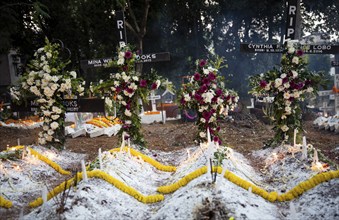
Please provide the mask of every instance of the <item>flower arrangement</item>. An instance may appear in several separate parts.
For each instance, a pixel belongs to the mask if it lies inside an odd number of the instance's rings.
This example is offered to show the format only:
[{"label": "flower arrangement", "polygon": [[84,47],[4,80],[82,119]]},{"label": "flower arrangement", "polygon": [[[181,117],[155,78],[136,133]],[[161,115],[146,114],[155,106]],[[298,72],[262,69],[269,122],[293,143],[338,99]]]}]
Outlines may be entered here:
[{"label": "flower arrangement", "polygon": [[78,78],[75,71],[68,71],[64,69],[70,61],[63,62],[59,54],[60,52],[60,45],[55,43],[50,43],[46,38],[46,43],[44,47],[40,48],[35,52],[34,57],[35,57],[28,66],[29,70],[20,77],[20,83],[18,88],[14,87],[10,89],[13,100],[19,102],[26,101],[33,98],[39,105],[37,112],[40,116],[44,118],[43,131],[39,133],[38,143],[44,145],[49,144],[59,148],[63,148],[65,138],[64,135],[64,119],[65,109],[63,105],[63,96],[66,94],[77,94],[81,96],[84,94],[84,87],[85,82]]},{"label": "flower arrangement", "polygon": [[303,52],[293,41],[286,42],[281,61],[281,67],[278,69],[275,68],[263,74],[255,75],[249,78],[250,85],[253,89],[249,92],[255,96],[269,96],[274,97],[272,105],[273,115],[270,117],[274,124],[275,136],[272,142],[273,145],[277,145],[284,141],[291,141],[293,138],[294,130],[297,129],[300,133],[302,130],[302,122],[301,118],[302,114],[301,103],[309,95],[316,94],[319,85],[324,85],[324,75],[321,73],[312,73],[306,69],[307,62],[303,56]]},{"label": "flower arrangement", "polygon": [[[117,66],[120,72],[115,74],[111,74],[110,79],[104,82],[100,81],[98,86],[92,88],[93,92],[108,94],[112,97],[117,107],[117,115],[123,124],[121,129],[119,130],[118,135],[127,134],[124,138],[130,138],[136,144],[142,146],[146,145],[144,139],[140,132],[141,122],[139,115],[141,108],[139,101],[141,99],[146,100],[147,97],[150,91],[158,89],[161,85],[163,80],[160,76],[159,77],[153,69],[151,73],[144,77],[141,77],[141,74],[135,71],[134,68],[135,61],[137,54],[128,46],[126,46],[118,49],[118,59],[112,63],[113,66]],[[107,104],[114,105],[109,100],[105,103]]]},{"label": "flower arrangement", "polygon": [[205,142],[207,139],[207,128],[209,130],[214,142],[222,143],[218,133],[220,129],[217,119],[224,113],[228,113],[229,110],[233,110],[237,103],[239,98],[236,92],[225,88],[222,77],[218,75],[218,69],[220,69],[220,65],[223,61],[222,58],[218,58],[215,62],[211,61],[212,65],[208,65],[207,60],[197,60],[197,69],[193,76],[190,78],[190,82],[184,86],[178,94],[178,98],[180,103],[179,105],[181,109],[193,109],[197,111],[197,122],[199,133],[197,136],[197,142]]}]

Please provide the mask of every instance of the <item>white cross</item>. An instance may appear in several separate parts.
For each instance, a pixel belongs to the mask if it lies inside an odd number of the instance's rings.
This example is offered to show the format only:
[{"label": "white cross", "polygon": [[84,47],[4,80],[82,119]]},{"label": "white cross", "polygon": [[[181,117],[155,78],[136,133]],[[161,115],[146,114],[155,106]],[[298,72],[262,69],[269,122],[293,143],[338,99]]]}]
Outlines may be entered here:
[{"label": "white cross", "polygon": [[157,111],[156,106],[156,100],[157,100],[161,99],[160,95],[155,95],[155,92],[153,91],[151,91],[151,94],[147,99],[151,101],[152,105],[152,112],[153,112]]}]

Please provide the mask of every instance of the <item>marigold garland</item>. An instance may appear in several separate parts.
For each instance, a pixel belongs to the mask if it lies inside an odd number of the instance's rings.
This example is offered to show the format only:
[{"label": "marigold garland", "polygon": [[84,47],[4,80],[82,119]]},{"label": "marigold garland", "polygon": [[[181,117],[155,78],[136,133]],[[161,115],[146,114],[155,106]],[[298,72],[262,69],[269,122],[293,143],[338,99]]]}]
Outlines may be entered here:
[{"label": "marigold garland", "polygon": [[65,171],[67,170],[62,169],[62,167],[58,165],[58,164],[44,156],[31,148],[28,148],[31,154],[35,156],[40,160],[44,162],[50,166],[54,169],[59,173],[64,175],[68,175],[72,173],[69,171]]},{"label": "marigold garland", "polygon": [[[146,162],[153,166],[159,170],[167,172],[175,172],[177,167],[164,165],[153,159],[137,151],[132,148],[126,147],[124,147],[123,150],[127,152],[130,151],[131,155],[138,157],[139,156]],[[120,148],[115,148],[109,151],[111,153],[120,151]]]},{"label": "marigold garland", "polygon": [[[98,170],[94,170],[92,171],[88,171],[87,174],[88,178],[99,178],[111,184],[123,192],[133,197],[139,201],[145,204],[158,202],[164,200],[164,196],[160,194],[150,195],[146,196],[142,194],[135,189],[129,186],[128,186],[119,180],[113,177],[102,171]],[[56,196],[64,190],[70,188],[70,187],[73,183],[75,178],[72,178],[62,183],[58,186],[56,187],[48,193],[47,198],[49,200],[54,197]],[[37,207],[43,204],[43,201],[41,197],[40,197],[33,201],[34,202],[29,203],[29,206],[33,208]],[[82,172],[78,172],[80,173],[77,173],[77,177],[78,181],[82,180]]]},{"label": "marigold garland", "polygon": [[[27,148],[33,156],[35,156],[40,160],[44,162],[50,166],[54,169],[61,174],[65,175],[69,175],[70,173],[70,172],[63,169],[62,168],[62,167],[53,161],[44,156],[38,152],[29,147],[27,147]],[[25,148],[24,147],[24,146],[16,146],[12,147],[5,151],[18,150]]]},{"label": "marigold garland", "polygon": [[[170,185],[157,187],[159,188],[156,190],[161,193],[167,194],[171,193],[175,191],[183,186],[187,185],[189,182],[198,177],[206,173],[207,173],[207,166],[204,166],[196,170],[185,176],[176,182]],[[220,167],[213,167],[213,172],[217,171],[220,174],[222,172],[222,168]]]},{"label": "marigold garland", "polygon": [[7,200],[1,196],[0,197],[0,207],[9,208],[11,208],[13,204],[12,203],[11,201]]},{"label": "marigold garland", "polygon": [[270,193],[263,189],[239,177],[231,172],[227,170],[225,173],[224,177],[235,184],[247,190],[251,187],[252,188],[252,192],[258,195],[271,202],[279,201],[280,202],[288,201],[292,200],[296,198],[305,192],[313,188],[321,183],[328,181],[332,179],[339,178],[339,170],[334,171],[330,171],[318,174],[307,180],[300,183],[296,186],[286,193],[279,195],[278,192],[270,192]]}]

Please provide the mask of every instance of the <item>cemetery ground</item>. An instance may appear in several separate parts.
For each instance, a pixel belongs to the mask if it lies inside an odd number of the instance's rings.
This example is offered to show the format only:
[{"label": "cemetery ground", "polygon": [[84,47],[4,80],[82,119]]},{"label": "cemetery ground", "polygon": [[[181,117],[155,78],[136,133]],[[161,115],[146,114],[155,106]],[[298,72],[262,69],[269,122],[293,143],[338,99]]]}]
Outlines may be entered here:
[{"label": "cemetery ground", "polygon": [[[165,195],[164,201],[148,205],[140,202],[100,179],[93,179],[89,182],[85,183],[80,182],[75,193],[69,197],[63,218],[68,219],[181,219],[227,219],[232,216],[239,219],[334,219],[339,217],[338,203],[339,195],[338,179],[322,183],[306,192],[296,199],[289,202],[281,202],[271,203],[219,176],[215,185],[211,185],[211,176],[206,174],[195,179],[172,194]],[[244,179],[258,184],[269,192],[277,190],[281,194],[291,189],[301,182],[317,174],[301,166],[299,154],[294,159],[290,154],[286,154],[283,162],[273,163],[265,167],[270,156],[274,149],[263,150],[264,142],[273,137],[272,126],[257,119],[253,114],[243,113],[232,113],[233,120],[221,121],[221,135],[223,139],[223,145],[228,146],[234,149],[234,158],[222,166],[232,167],[237,160],[236,169],[228,168],[234,173]],[[178,170],[174,174],[156,171],[129,159],[127,154],[121,155],[119,160],[125,162],[123,166],[117,162],[112,162],[114,171],[108,169],[108,164],[105,171],[114,176],[120,173],[121,179],[145,195],[156,194],[151,186],[167,185],[174,182],[206,164],[202,155],[192,163],[187,161],[187,150],[194,156],[199,150],[193,140],[197,130],[193,122],[183,122],[179,120],[141,126],[147,145],[147,150],[139,151],[164,164],[177,166]],[[83,136],[75,138],[67,137],[65,153],[61,153],[60,157],[67,158],[68,162],[64,164],[59,162],[62,167],[68,170],[76,169],[80,170],[80,158],[87,162],[92,161],[98,156],[99,147],[104,152],[120,146],[117,136],[108,137],[104,136],[93,138]],[[315,129],[312,124],[315,117],[308,117],[304,122],[308,144],[309,142],[337,165],[331,165],[332,170],[337,170],[339,159],[339,135],[332,132]],[[7,146],[16,146],[19,137],[21,145],[36,145],[36,137],[41,128],[31,129],[21,129],[0,127],[0,151],[5,150]],[[24,208],[24,219],[58,219],[51,199],[47,204],[34,209]],[[44,178],[54,187],[69,178],[55,173],[50,177],[51,171],[38,165],[36,169],[41,171],[38,178]],[[7,209],[0,208],[3,217],[10,219],[17,219],[20,214],[20,208]],[[19,196],[20,200],[24,200],[30,202],[39,197],[39,192],[32,195]],[[158,176],[154,177],[154,171]]]}]

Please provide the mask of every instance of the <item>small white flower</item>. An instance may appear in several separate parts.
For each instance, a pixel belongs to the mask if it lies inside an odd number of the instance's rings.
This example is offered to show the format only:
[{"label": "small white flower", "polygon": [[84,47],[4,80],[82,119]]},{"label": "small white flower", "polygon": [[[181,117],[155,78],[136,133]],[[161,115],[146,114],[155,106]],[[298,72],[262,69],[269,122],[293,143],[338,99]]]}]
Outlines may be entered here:
[{"label": "small white flower", "polygon": [[133,114],[127,109],[126,108],[124,114],[129,117]]},{"label": "small white flower", "polygon": [[289,88],[290,87],[290,83],[288,82],[284,84],[284,88]]},{"label": "small white flower", "polygon": [[306,91],[309,93],[313,92],[314,91],[313,87],[308,87]]},{"label": "small white flower", "polygon": [[292,58],[292,63],[297,64],[299,64],[299,58],[295,56],[295,57]]},{"label": "small white flower", "polygon": [[125,106],[128,104],[124,101],[121,101],[121,104]]},{"label": "small white flower", "polygon": [[52,56],[53,55],[49,52],[47,52],[46,55],[47,58],[51,58]]},{"label": "small white flower", "polygon": [[53,129],[51,130],[56,130],[59,126],[60,125],[56,122],[52,122],[50,125],[50,127]]},{"label": "small white flower", "polygon": [[117,99],[120,100],[124,99],[123,98],[121,95],[117,95]]},{"label": "small white flower", "polygon": [[38,140],[39,144],[43,145],[47,143],[46,142],[45,138],[38,138]]},{"label": "small white flower", "polygon": [[291,54],[295,52],[295,48],[293,46],[289,46],[288,49],[288,53]]},{"label": "small white flower", "polygon": [[50,117],[48,116],[50,116],[52,112],[50,111],[43,111],[44,116]]},{"label": "small white flower", "polygon": [[285,132],[289,130],[288,126],[284,125],[281,127],[281,129],[284,133]]},{"label": "small white flower", "polygon": [[206,120],[204,118],[200,118],[200,120],[202,123],[206,123]]},{"label": "small white flower", "polygon": [[62,111],[59,107],[55,106],[53,106],[52,109],[52,111],[56,113],[57,114],[61,114],[62,112]]},{"label": "small white flower", "polygon": [[285,109],[285,113],[286,115],[290,115],[291,114],[291,110],[292,110],[290,106],[286,106]]},{"label": "small white flower", "polygon": [[275,88],[277,88],[282,85],[282,79],[281,78],[277,78],[276,80],[275,78]]},{"label": "small white flower", "polygon": [[139,81],[139,78],[137,76],[133,76],[132,79],[135,81]]},{"label": "small white flower", "polygon": [[190,95],[188,94],[184,94],[184,100],[187,102],[189,102],[191,99]]},{"label": "small white flower", "polygon": [[295,98],[299,98],[300,96],[300,92],[298,91],[294,91],[293,96]]},{"label": "small white flower", "polygon": [[199,135],[201,138],[205,138],[206,137],[206,133],[204,132],[200,132]]},{"label": "small white flower", "polygon": [[53,135],[54,133],[54,131],[52,130],[48,130],[47,133],[49,135]]},{"label": "small white flower", "polygon": [[283,79],[287,77],[288,76],[284,73],[279,76]]},{"label": "small white flower", "polygon": [[291,73],[292,71],[292,77],[295,78],[299,75],[298,74],[296,71],[292,70]]},{"label": "small white flower", "polygon": [[51,85],[51,90],[55,91],[56,90],[58,89],[59,85],[54,83],[54,84]]},{"label": "small white flower", "polygon": [[44,65],[43,68],[43,69],[46,73],[50,73],[51,71],[50,67],[48,65]]},{"label": "small white flower", "polygon": [[71,71],[69,74],[75,79],[77,76],[76,72],[75,71]]},{"label": "small white flower", "polygon": [[118,65],[120,65],[124,64],[125,59],[123,58],[119,58],[117,62]]},{"label": "small white flower", "polygon": [[287,92],[285,92],[283,96],[284,96],[284,99],[290,99],[291,95]]},{"label": "small white flower", "polygon": [[129,125],[133,123],[131,122],[133,121],[127,120],[126,119],[125,124]]},{"label": "small white flower", "polygon": [[45,61],[46,59],[46,57],[42,55],[40,59],[41,61]]},{"label": "small white flower", "polygon": [[60,116],[61,115],[52,115],[51,117],[53,120],[57,120]]}]

